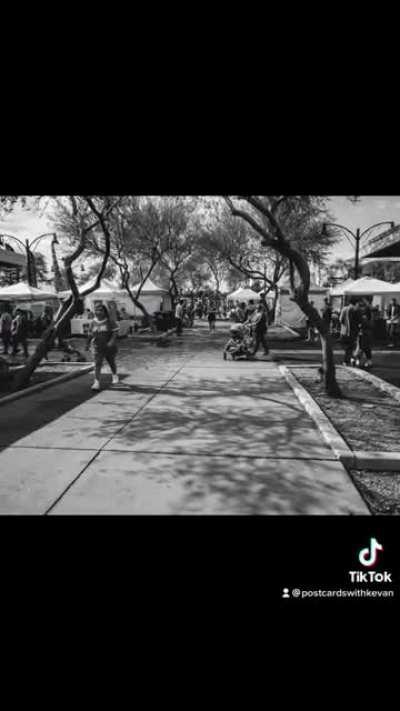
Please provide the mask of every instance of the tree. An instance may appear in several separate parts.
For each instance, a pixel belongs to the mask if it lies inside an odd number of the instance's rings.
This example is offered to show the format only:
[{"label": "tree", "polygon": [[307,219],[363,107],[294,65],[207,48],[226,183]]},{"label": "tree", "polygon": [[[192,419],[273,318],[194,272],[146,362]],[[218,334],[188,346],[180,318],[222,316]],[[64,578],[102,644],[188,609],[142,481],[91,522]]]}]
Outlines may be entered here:
[{"label": "tree", "polygon": [[[67,220],[78,237],[77,243],[72,251],[63,258],[66,279],[72,295],[62,303],[53,322],[44,333],[34,352],[16,378],[16,387],[21,388],[27,385],[33,373],[51,347],[61,328],[75,315],[80,298],[87,295],[98,288],[108,262],[110,251],[110,234],[108,224],[111,215],[121,200],[121,197],[104,196],[100,197],[94,196],[69,196],[65,198],[56,198],[56,205],[64,220]],[[95,228],[101,230],[103,245],[103,258],[98,270],[96,279],[92,286],[86,289],[80,295],[73,269],[74,264],[85,252],[88,248],[88,239],[91,232]]]},{"label": "tree", "polygon": [[[234,217],[239,218],[249,225],[260,238],[262,246],[273,250],[288,261],[291,298],[298,305],[312,325],[317,329],[321,337],[323,377],[326,393],[338,398],[341,394],[336,378],[332,343],[328,327],[315,308],[311,306],[308,299],[310,286],[310,271],[307,258],[308,245],[312,244],[317,257],[317,250],[315,245],[316,227],[325,211],[323,199],[311,196],[282,196],[239,196],[235,197],[225,196],[225,201]],[[300,229],[306,227],[304,234],[300,240]]]}]

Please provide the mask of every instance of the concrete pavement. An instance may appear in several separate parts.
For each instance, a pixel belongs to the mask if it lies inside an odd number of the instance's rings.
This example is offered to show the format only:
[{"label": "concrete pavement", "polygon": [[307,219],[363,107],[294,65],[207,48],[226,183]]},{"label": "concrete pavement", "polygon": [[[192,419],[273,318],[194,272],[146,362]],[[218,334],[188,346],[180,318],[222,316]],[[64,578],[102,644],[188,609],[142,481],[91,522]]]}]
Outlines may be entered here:
[{"label": "concrete pavement", "polygon": [[[120,385],[94,394],[90,392],[90,375],[0,408],[0,513],[5,514],[315,514],[369,514],[368,510],[342,464],[338,462],[274,363],[264,361],[234,362],[222,360],[219,338],[204,339],[204,347],[191,349],[189,337],[180,347],[176,341],[168,351],[144,350],[131,368],[128,356],[124,361],[124,375]],[[46,419],[46,407],[52,414]],[[54,415],[54,402],[59,408]]]}]

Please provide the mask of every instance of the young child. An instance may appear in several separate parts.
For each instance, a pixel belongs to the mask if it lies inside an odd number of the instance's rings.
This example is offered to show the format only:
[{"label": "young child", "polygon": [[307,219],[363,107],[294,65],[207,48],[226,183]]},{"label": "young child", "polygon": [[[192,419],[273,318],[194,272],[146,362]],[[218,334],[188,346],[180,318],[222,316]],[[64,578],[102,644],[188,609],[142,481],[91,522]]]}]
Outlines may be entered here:
[{"label": "young child", "polygon": [[100,391],[100,385],[101,369],[105,358],[112,372],[112,385],[120,383],[115,361],[117,350],[116,340],[119,327],[111,318],[106,307],[101,304],[97,304],[95,310],[95,316],[91,323],[86,350],[92,342],[95,364],[95,379],[91,389],[96,391]]},{"label": "young child", "polygon": [[242,327],[238,324],[239,325],[232,326],[230,330],[231,334],[231,338],[226,344],[223,353],[223,359],[227,361],[227,354],[230,353],[232,360],[236,359],[238,357],[248,356],[249,354],[248,350],[244,341],[243,331]]},{"label": "young child", "polygon": [[363,314],[360,321],[357,339],[357,346],[354,352],[351,360],[351,364],[357,367],[363,367],[367,369],[372,366],[371,339],[371,323],[366,314]]}]

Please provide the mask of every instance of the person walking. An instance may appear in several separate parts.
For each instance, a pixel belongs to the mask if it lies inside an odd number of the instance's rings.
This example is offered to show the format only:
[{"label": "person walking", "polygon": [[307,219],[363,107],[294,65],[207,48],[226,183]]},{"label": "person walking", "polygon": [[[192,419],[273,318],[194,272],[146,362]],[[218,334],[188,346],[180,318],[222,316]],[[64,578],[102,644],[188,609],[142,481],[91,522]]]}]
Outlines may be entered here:
[{"label": "person walking", "polygon": [[176,332],[177,337],[178,336],[182,336],[182,331],[184,307],[184,303],[183,299],[179,299],[175,312]]},{"label": "person walking", "polygon": [[388,331],[388,336],[389,340],[388,347],[395,347],[395,341],[397,340],[398,332],[398,328],[400,321],[400,306],[397,302],[396,298],[392,298],[391,302],[388,309],[388,319],[387,323]]},{"label": "person walking", "polygon": [[3,354],[8,356],[8,350],[12,343],[11,331],[12,323],[12,318],[10,314],[6,309],[1,313],[0,320],[0,334],[3,344]]},{"label": "person walking", "polygon": [[215,332],[216,318],[216,307],[215,303],[211,302],[209,306],[208,317],[209,329],[210,333]]},{"label": "person walking", "polygon": [[98,392],[100,388],[101,371],[104,360],[109,364],[112,374],[112,385],[119,384],[119,377],[117,373],[116,356],[118,351],[116,342],[119,329],[118,325],[110,316],[107,308],[101,304],[95,306],[95,313],[94,318],[90,324],[90,328],[86,350],[89,350],[90,344],[92,345],[95,362],[95,378],[91,389]]},{"label": "person walking", "polygon": [[362,313],[358,328],[357,348],[353,355],[351,363],[357,367],[362,367],[368,369],[372,366],[372,353],[371,349],[372,339],[372,326],[371,319],[369,319],[367,313]]},{"label": "person walking", "polygon": [[12,356],[15,357],[18,351],[18,345],[22,346],[25,358],[29,357],[27,340],[28,324],[26,317],[22,309],[17,308],[13,319],[11,328],[12,346]]},{"label": "person walking", "polygon": [[356,345],[360,320],[359,303],[353,296],[350,303],[343,308],[340,315],[340,337],[342,345],[344,349],[344,365],[351,365],[351,362]]},{"label": "person walking", "polygon": [[269,349],[268,344],[266,340],[266,336],[268,328],[268,317],[267,312],[262,302],[261,301],[257,308],[255,314],[251,320],[252,325],[254,328],[254,333],[256,340],[255,347],[253,353],[254,356],[259,348],[262,344],[264,351],[264,355],[269,355]]}]

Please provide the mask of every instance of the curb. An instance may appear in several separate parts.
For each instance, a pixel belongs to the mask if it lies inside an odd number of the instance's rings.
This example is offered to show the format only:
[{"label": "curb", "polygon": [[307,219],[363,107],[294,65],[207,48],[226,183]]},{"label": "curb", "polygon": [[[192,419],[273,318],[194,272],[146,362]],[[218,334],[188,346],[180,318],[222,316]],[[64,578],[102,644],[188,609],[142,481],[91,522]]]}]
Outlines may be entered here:
[{"label": "curb", "polygon": [[354,468],[354,453],[334,427],[328,418],[319,407],[315,401],[311,396],[299,382],[286,366],[280,365],[278,368],[294,392],[301,404],[317,426],[324,439],[331,448],[336,458],[344,464],[350,467]]},{"label": "curb", "polygon": [[394,399],[400,403],[400,388],[393,385],[376,376],[368,371],[356,368],[348,367],[348,370],[352,371],[355,375],[361,378],[370,382],[382,391],[390,395]]},{"label": "curb", "polygon": [[[400,452],[377,452],[361,450],[351,450],[345,441],[334,427],[329,419],[315,401],[297,380],[287,367],[282,365],[278,368],[307,412],[316,424],[319,430],[339,461],[349,469],[365,469],[375,471],[400,471]],[[398,397],[400,402],[400,389],[396,389]],[[348,370],[359,372],[358,369],[348,368]],[[381,379],[371,376],[378,381]],[[366,372],[367,377],[372,375]]]},{"label": "curb", "polygon": [[80,376],[88,373],[93,370],[94,366],[93,364],[81,369],[77,372],[73,372],[65,374],[45,382],[32,386],[11,394],[0,399],[0,407],[10,402],[40,391],[66,381],[71,380]]}]

